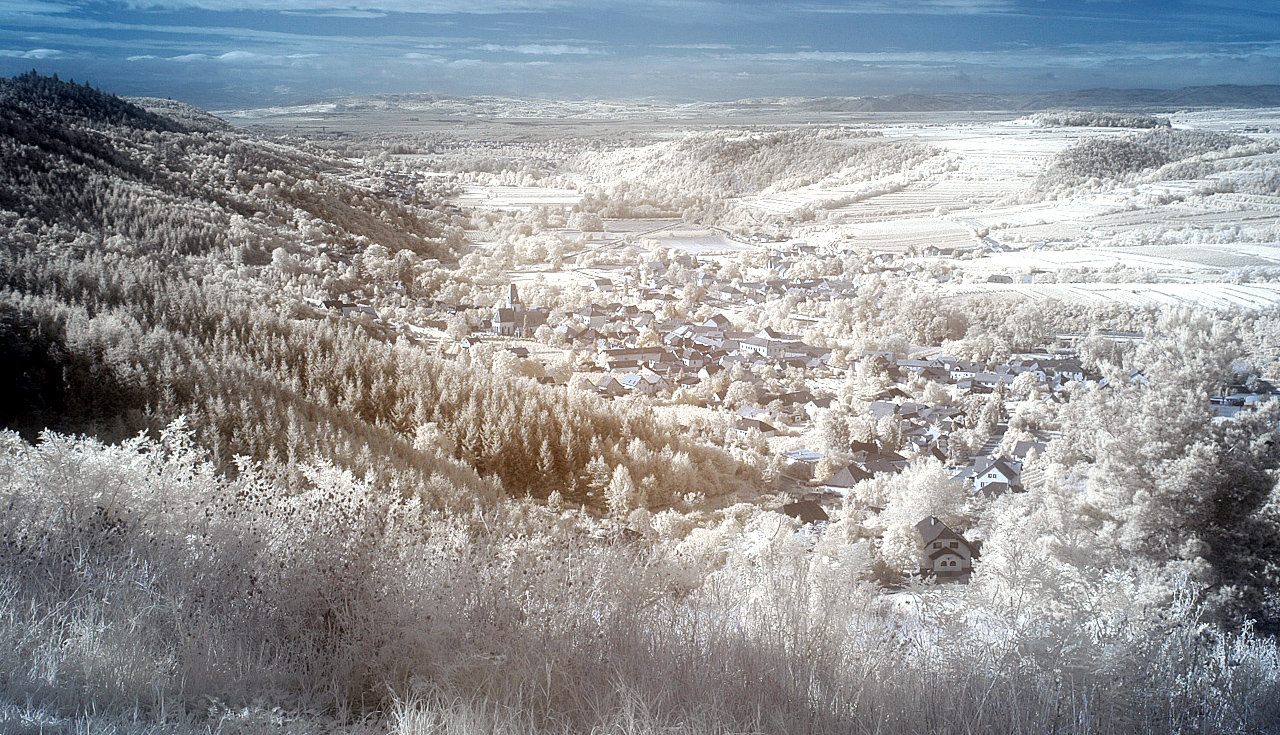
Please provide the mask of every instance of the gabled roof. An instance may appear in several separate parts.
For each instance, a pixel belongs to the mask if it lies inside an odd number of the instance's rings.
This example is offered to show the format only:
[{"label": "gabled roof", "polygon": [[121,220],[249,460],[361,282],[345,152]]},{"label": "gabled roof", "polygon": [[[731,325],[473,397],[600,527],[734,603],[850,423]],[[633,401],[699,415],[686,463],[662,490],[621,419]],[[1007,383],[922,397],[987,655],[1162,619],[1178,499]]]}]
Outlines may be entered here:
[{"label": "gabled roof", "polygon": [[742,431],[748,431],[753,429],[762,432],[760,433],[776,432],[776,428],[769,424],[754,418],[740,418],[737,423],[737,428]]},{"label": "gabled roof", "polygon": [[960,534],[952,530],[935,516],[929,516],[916,525],[916,530],[920,534],[922,545],[926,547],[935,541],[942,540],[955,540],[964,544],[970,551],[972,556],[976,557],[978,549]]},{"label": "gabled roof", "polygon": [[869,409],[871,414],[878,419],[887,416],[897,415],[899,409],[897,405],[891,402],[885,401],[877,401],[870,404]]},{"label": "gabled roof", "polygon": [[896,474],[903,471],[905,463],[904,461],[895,461],[880,457],[871,458],[864,462],[864,466],[869,472],[876,473],[887,473]]},{"label": "gabled roof", "polygon": [[834,474],[823,483],[824,486],[839,488],[852,488],[857,482],[871,478],[871,475],[855,465],[847,465]]},{"label": "gabled roof", "polygon": [[784,505],[782,511],[788,516],[799,519],[803,523],[808,524],[829,521],[829,516],[818,502],[810,500],[804,500]]},{"label": "gabled roof", "polygon": [[975,477],[981,475],[994,469],[1009,478],[1017,478],[1020,474],[1020,468],[1016,464],[1009,461],[1002,457],[993,457],[990,456],[981,458],[974,463],[970,477]]}]

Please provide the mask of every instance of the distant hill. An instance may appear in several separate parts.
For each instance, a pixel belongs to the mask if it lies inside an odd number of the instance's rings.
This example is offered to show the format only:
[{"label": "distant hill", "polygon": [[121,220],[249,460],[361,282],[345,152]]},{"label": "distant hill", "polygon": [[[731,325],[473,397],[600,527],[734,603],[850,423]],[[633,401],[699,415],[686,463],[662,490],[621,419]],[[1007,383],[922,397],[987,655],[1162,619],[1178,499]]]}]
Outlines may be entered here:
[{"label": "distant hill", "polygon": [[190,129],[208,132],[233,130],[233,126],[220,118],[198,107],[168,99],[149,97],[135,97],[126,100],[150,112],[169,119]]},{"label": "distant hill", "polygon": [[[1241,86],[1219,85],[1166,90],[1150,89],[1098,89],[1037,93],[910,94],[845,97],[768,97],[715,102],[643,100],[558,100],[486,96],[469,97],[429,94],[370,95],[308,100],[292,105],[225,111],[218,113],[237,124],[266,125],[320,129],[320,122],[332,129],[364,130],[360,125],[376,119],[384,130],[421,126],[423,120],[489,119],[506,121],[527,118],[558,122],[593,121],[649,120],[669,114],[744,117],[799,114],[811,117],[829,113],[1036,112],[1054,110],[1166,113],[1185,109],[1280,107],[1280,85]],[[174,110],[175,119],[191,125],[196,122]],[[155,111],[170,114],[156,106]]]},{"label": "distant hill", "polygon": [[93,124],[122,125],[137,129],[177,132],[184,131],[185,127],[175,120],[158,115],[121,98],[101,92],[89,86],[60,81],[57,76],[46,77],[31,72],[11,78],[0,78],[0,117],[11,123],[18,123],[23,117],[28,122],[75,121]]},{"label": "distant hill", "polygon": [[[793,107],[811,111],[852,112],[934,112],[957,111],[1036,111],[1054,109],[1095,109],[1141,111],[1166,111],[1197,107],[1230,108],[1280,107],[1280,85],[1241,86],[1235,85],[1216,85],[1169,90],[1104,88],[1074,91],[1020,94],[908,94],[887,96],[802,98],[792,101]],[[744,103],[725,103],[730,107]]]}]

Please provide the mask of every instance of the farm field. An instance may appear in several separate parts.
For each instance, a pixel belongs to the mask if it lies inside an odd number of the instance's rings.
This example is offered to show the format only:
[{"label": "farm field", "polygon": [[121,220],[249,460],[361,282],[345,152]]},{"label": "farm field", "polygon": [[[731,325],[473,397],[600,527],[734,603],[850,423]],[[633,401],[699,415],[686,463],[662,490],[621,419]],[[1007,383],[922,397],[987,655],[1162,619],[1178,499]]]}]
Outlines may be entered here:
[{"label": "farm field", "polygon": [[[1041,126],[1034,118],[1009,113],[944,121],[935,116],[864,116],[849,144],[863,146],[869,141],[927,145],[929,152],[897,170],[883,169],[864,179],[845,174],[802,186],[764,186],[760,193],[725,199],[725,205],[738,216],[738,229],[710,219],[604,217],[602,231],[588,232],[562,227],[553,232],[565,245],[565,256],[586,257],[561,273],[531,266],[515,280],[534,274],[550,283],[586,285],[605,274],[595,269],[626,254],[664,251],[722,258],[803,241],[833,255],[868,251],[951,268],[961,275],[951,280],[980,284],[947,286],[948,293],[998,293],[1025,300],[1061,299],[1085,303],[1194,303],[1217,307],[1261,308],[1276,303],[1275,290],[1265,283],[1242,286],[1218,281],[1240,280],[1240,269],[1253,269],[1245,280],[1265,282],[1280,264],[1280,194],[1266,188],[1280,161],[1280,153],[1266,147],[1280,138],[1280,109],[1178,113],[1169,118],[1173,130],[1242,135],[1260,146],[1205,158],[1165,173],[1146,172],[1120,180],[1086,182],[1073,188],[1047,187],[1043,179],[1065,152],[1086,139],[1126,141],[1146,133],[1133,128]],[[577,188],[469,184],[450,203],[467,209],[529,213],[539,210],[567,212],[618,183],[606,176],[628,176],[625,155],[622,169],[552,171]],[[1062,270],[1073,283],[1085,272],[1126,270],[1141,273],[1086,277],[1087,282],[1125,278],[1144,280],[1128,289],[1101,283],[1054,284]],[[787,235],[750,235],[752,225],[771,222],[788,222]],[[636,144],[636,151],[652,151],[653,140],[678,140],[689,131],[672,131]],[[1016,285],[986,283],[991,276],[1011,277]],[[679,175],[673,177],[675,195],[686,191]],[[598,120],[582,128],[599,133]]]},{"label": "farm field", "polygon": [[972,231],[953,219],[945,218],[914,218],[874,222],[862,222],[842,227],[841,232],[844,238],[838,246],[842,249],[870,249],[875,251],[898,252],[932,247],[941,248],[972,248],[979,244]]},{"label": "farm field", "polygon": [[455,205],[469,207],[480,207],[495,210],[530,210],[536,207],[571,207],[579,203],[582,198],[581,193],[570,189],[506,186],[468,186],[462,194],[450,200]]},{"label": "farm field", "polygon": [[700,254],[705,255],[732,252],[740,252],[755,249],[751,245],[730,239],[723,233],[713,229],[686,227],[680,227],[654,233],[647,236],[663,247],[696,255]]},{"label": "farm field", "polygon": [[1266,267],[1280,266],[1280,243],[1266,244],[1192,245],[1146,246],[1115,248],[1100,247],[1065,250],[1026,250],[991,254],[965,264],[965,269],[970,272],[991,274],[1013,272],[1051,271],[1064,268],[1089,268],[1101,270],[1120,267],[1167,272],[1186,272],[1209,273],[1251,266]]},{"label": "farm field", "polygon": [[1061,284],[972,284],[943,286],[945,296],[997,295],[1024,302],[1058,301],[1086,306],[1122,304],[1138,308],[1152,306],[1196,306],[1217,309],[1266,309],[1280,305],[1280,283],[1242,284],[1218,282],[1214,283],[1083,283]]}]

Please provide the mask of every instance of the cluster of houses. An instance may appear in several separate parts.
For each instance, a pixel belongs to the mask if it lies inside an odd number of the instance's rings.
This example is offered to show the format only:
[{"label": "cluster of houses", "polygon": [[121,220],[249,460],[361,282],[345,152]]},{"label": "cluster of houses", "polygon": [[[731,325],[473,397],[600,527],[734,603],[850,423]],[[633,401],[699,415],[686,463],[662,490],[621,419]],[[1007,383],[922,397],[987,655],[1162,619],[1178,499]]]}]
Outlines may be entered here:
[{"label": "cluster of houses", "polygon": [[[656,326],[649,344],[644,344],[634,335],[618,339],[602,339],[593,327],[562,326],[563,333],[575,342],[593,344],[596,348],[596,366],[605,373],[597,381],[597,389],[602,395],[613,397],[631,392],[652,395],[684,386],[693,386],[735,365],[744,366],[743,379],[758,389],[763,384],[747,373],[755,365],[767,365],[780,369],[821,370],[831,361],[831,350],[806,344],[797,336],[779,333],[767,328],[755,333],[732,331],[725,316],[717,315],[703,323],[694,324],[678,319]],[[800,395],[779,397],[794,404]],[[724,400],[723,390],[712,402]],[[812,399],[806,394],[802,403]]]}]

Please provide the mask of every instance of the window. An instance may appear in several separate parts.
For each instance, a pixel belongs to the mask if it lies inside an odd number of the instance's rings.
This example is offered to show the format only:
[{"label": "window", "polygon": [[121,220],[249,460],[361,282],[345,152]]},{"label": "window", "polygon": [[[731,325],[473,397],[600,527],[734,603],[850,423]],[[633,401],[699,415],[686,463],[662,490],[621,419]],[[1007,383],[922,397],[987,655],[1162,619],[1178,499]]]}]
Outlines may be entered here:
[{"label": "window", "polygon": [[958,548],[958,542],[954,541],[953,541],[949,543],[949,548]]},{"label": "window", "polygon": [[941,542],[934,542],[933,546],[935,549],[939,549],[943,547]]}]

